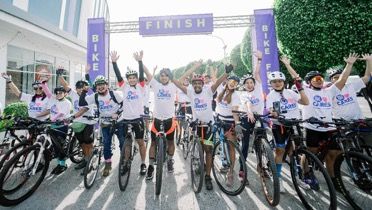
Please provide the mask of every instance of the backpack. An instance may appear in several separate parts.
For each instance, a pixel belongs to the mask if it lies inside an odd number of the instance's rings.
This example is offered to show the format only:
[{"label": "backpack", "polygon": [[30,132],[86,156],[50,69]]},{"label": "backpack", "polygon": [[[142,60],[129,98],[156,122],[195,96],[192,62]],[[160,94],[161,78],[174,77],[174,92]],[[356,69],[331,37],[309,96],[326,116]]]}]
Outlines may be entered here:
[{"label": "backpack", "polygon": [[[118,102],[115,96],[113,91],[111,90],[109,90],[109,93],[112,100],[117,104],[122,106],[123,105],[122,101],[121,103]],[[97,108],[97,113],[99,117],[100,115],[99,106],[98,97],[98,93],[95,93],[95,101]]]},{"label": "backpack", "polygon": [[372,113],[372,81],[370,80],[367,84],[365,88],[361,89],[360,93],[361,91],[361,93],[367,101],[369,105],[369,106]]}]

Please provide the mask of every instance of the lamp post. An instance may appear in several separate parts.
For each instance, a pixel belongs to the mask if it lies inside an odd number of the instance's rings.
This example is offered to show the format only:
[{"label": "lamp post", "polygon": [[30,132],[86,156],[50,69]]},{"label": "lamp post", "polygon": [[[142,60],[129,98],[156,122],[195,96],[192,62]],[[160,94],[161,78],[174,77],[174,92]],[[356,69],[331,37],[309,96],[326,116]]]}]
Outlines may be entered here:
[{"label": "lamp post", "polygon": [[219,36],[214,35],[210,34],[207,35],[218,39],[222,42],[223,46],[222,48],[223,50],[223,59],[226,64],[226,56],[227,58],[226,50],[227,46],[224,40]]}]

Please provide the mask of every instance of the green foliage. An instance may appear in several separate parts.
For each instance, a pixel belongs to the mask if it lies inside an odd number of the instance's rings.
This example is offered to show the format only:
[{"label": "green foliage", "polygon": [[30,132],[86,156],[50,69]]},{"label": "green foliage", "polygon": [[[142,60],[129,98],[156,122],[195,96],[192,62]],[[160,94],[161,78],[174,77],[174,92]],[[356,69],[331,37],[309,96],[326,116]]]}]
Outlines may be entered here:
[{"label": "green foliage", "polygon": [[236,75],[241,77],[242,76],[247,73],[248,73],[246,67],[242,61],[241,56],[241,44],[240,44],[236,46],[235,46],[231,52],[230,55],[230,60],[231,62],[234,66],[234,72]]},{"label": "green foliage", "polygon": [[[318,70],[324,73],[330,66],[344,65],[343,57],[347,56],[350,52],[365,53],[371,52],[372,40],[372,3],[368,0],[350,0],[346,1],[326,0],[311,1],[305,0],[276,0],[274,8],[275,12],[277,33],[281,52],[291,58],[293,67],[303,76],[307,72],[311,70]],[[359,74],[363,74],[365,67],[365,62],[358,61],[354,66]]]},{"label": "green foliage", "polygon": [[251,30],[252,29],[248,28],[245,33],[240,47],[240,52],[241,60],[247,70],[250,72],[252,71],[252,47],[251,34]]},{"label": "green foliage", "polygon": [[[28,108],[26,103],[22,102],[18,102],[10,104],[4,108],[3,116],[23,117],[28,117]],[[2,120],[0,123],[0,131],[2,131],[7,127],[9,127],[13,125],[13,121],[11,120]]]}]

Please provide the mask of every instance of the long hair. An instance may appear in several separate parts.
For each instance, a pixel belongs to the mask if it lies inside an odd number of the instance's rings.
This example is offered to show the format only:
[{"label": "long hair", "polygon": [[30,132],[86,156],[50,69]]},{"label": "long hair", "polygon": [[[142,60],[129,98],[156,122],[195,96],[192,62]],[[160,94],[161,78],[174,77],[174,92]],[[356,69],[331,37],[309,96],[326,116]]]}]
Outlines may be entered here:
[{"label": "long hair", "polygon": [[[37,96],[35,93],[34,96],[33,96],[31,101],[34,102],[36,101]],[[46,95],[43,91],[41,100],[44,100],[46,97]]]},{"label": "long hair", "polygon": [[[227,104],[230,104],[231,102],[232,94],[234,93],[235,89],[229,90],[228,85],[226,82],[224,89],[217,97],[218,102],[221,102],[223,100],[227,102]],[[226,93],[227,91],[227,95]]]}]

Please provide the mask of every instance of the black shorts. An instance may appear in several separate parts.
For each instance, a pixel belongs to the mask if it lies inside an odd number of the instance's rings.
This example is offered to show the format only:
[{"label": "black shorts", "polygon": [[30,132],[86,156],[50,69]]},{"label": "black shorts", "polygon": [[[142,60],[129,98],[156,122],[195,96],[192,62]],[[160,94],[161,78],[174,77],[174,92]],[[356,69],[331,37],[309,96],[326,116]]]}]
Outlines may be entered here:
[{"label": "black shorts", "polygon": [[335,137],[334,132],[336,131],[323,131],[325,132],[315,131],[310,129],[306,129],[306,143],[308,147],[314,147],[318,148],[320,145],[325,143],[328,142],[328,149],[339,150],[339,147],[336,141],[335,142]]},{"label": "black shorts", "polygon": [[[122,124],[124,129],[124,133],[127,134],[128,130],[128,124],[124,123],[126,122],[139,120],[139,123],[132,124],[132,128],[135,134],[135,139],[143,139],[144,133],[144,127],[142,119],[126,120],[124,119],[121,124]],[[120,125],[120,122],[119,123]]]},{"label": "black shorts", "polygon": [[212,132],[211,133],[212,129],[209,127],[201,127],[197,126],[196,128],[197,130],[197,134],[200,139],[203,140],[209,139],[210,136]]},{"label": "black shorts", "polygon": [[181,105],[178,109],[177,114],[180,115],[185,116],[185,112],[187,114],[192,114],[192,111],[191,106],[181,107]]},{"label": "black shorts", "polygon": [[93,143],[94,139],[93,140],[94,129],[94,125],[89,125],[87,124],[84,129],[80,132],[79,133],[75,133],[75,136],[78,140],[80,144],[89,144]]},{"label": "black shorts", "polygon": [[[167,137],[166,135],[167,140],[172,141],[174,141],[174,132],[176,123],[174,119],[172,118],[168,118],[170,119],[163,120],[164,130],[166,134],[167,132]],[[152,123],[151,135],[151,139],[154,140],[156,139],[156,134],[154,130],[155,127],[156,131],[160,131],[160,124],[161,120],[154,118],[153,125]]]},{"label": "black shorts", "polygon": [[290,131],[294,129],[286,127],[279,125],[273,124],[272,127],[272,131],[274,138],[276,146],[277,147],[281,148],[285,148],[286,144],[287,139],[288,140]]}]

